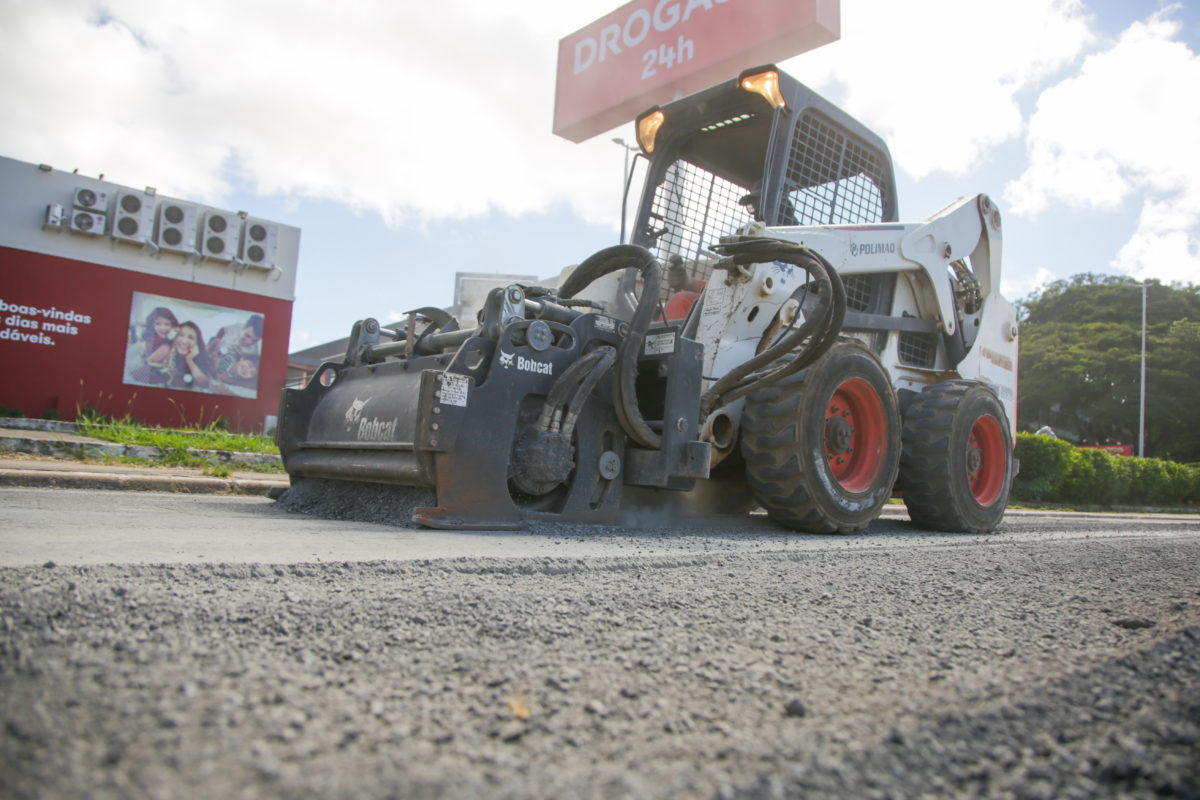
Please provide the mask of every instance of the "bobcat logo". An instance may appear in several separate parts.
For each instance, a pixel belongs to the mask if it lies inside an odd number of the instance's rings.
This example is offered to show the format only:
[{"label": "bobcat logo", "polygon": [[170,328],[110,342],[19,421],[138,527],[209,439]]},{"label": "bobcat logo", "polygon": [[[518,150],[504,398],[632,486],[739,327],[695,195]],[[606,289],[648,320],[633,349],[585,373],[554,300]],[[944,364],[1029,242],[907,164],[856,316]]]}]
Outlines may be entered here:
[{"label": "bobcat logo", "polygon": [[369,399],[365,400],[360,400],[356,397],[345,413],[345,422],[347,429],[351,429],[361,418],[363,409]]},{"label": "bobcat logo", "polygon": [[527,372],[535,374],[548,375],[553,374],[553,363],[539,361],[512,353],[506,353],[501,351],[499,357],[499,365],[506,369],[514,367],[519,371]]}]

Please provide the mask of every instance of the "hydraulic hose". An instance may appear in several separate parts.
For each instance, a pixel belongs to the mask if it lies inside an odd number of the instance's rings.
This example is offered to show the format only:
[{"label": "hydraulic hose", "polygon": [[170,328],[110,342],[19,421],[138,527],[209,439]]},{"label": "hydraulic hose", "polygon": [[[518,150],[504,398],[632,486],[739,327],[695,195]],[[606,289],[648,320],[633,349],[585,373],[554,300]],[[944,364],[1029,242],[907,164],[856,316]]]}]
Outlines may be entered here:
[{"label": "hydraulic hose", "polygon": [[561,424],[560,433],[569,439],[584,405],[599,381],[611,368],[617,357],[617,349],[610,347],[602,347],[594,351],[602,355],[580,383],[579,389],[573,395],[567,405],[567,410]]},{"label": "hydraulic hose", "polygon": [[633,245],[618,245],[601,250],[591,256],[576,268],[560,288],[559,296],[568,299],[598,278],[613,272],[628,268],[639,268],[643,285],[642,292],[629,325],[629,330],[619,348],[617,356],[617,375],[614,394],[615,410],[618,419],[627,435],[641,446],[651,449],[661,449],[662,436],[647,424],[637,404],[636,390],[637,362],[641,352],[645,333],[651,322],[657,307],[662,275],[660,264],[647,249]]},{"label": "hydraulic hose", "polygon": [[780,261],[803,268],[813,277],[818,304],[799,327],[788,331],[767,349],[733,369],[716,381],[701,398],[700,415],[703,420],[716,409],[760,389],[771,385],[813,363],[835,343],[843,325],[846,309],[845,291],[840,277],[828,262],[815,251],[802,245],[767,239],[756,239],[715,246],[713,249],[732,259],[735,265]]},{"label": "hydraulic hose", "polygon": [[603,371],[607,371],[611,366],[616,354],[615,348],[604,346],[596,349],[573,362],[555,382],[548,393],[537,425],[541,430],[549,431],[561,425],[562,410],[575,386],[586,382],[595,371],[598,364],[603,361]]}]

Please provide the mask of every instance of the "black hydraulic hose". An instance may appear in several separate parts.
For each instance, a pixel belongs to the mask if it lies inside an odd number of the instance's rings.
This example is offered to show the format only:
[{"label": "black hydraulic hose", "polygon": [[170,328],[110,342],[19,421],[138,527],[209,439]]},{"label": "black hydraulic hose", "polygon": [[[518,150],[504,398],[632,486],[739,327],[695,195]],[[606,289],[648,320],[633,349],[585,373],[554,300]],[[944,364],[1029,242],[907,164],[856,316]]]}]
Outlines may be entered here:
[{"label": "black hydraulic hose", "polygon": [[830,349],[837,341],[841,333],[847,307],[844,283],[831,264],[818,253],[811,251],[811,253],[832,278],[833,292],[833,306],[834,323],[827,327],[821,340],[804,359],[797,359],[797,363],[788,363],[783,366],[780,375],[771,380],[771,384],[806,367]]},{"label": "black hydraulic hose", "polygon": [[722,393],[713,408],[719,407],[745,396],[758,389],[772,385],[812,364],[836,342],[841,330],[845,312],[845,297],[843,284],[825,261],[821,263],[827,267],[832,278],[832,301],[827,311],[819,305],[806,319],[812,318],[819,333],[814,333],[809,343],[797,352],[791,352],[787,348],[794,348],[805,336],[804,329],[780,337],[772,347],[762,353],[765,358],[775,353],[782,361],[779,365],[753,372]]},{"label": "black hydraulic hose", "polygon": [[[823,335],[794,358],[788,360],[774,370],[769,370],[765,380],[760,380],[757,373],[746,378],[742,383],[750,388],[746,391],[739,391],[733,396],[726,398],[724,402],[729,402],[762,387],[770,385],[810,365],[833,346],[840,336],[846,309],[846,299],[844,285],[831,265],[816,252],[810,252],[832,278],[833,294],[833,303],[831,309],[832,321],[836,323],[823,328]],[[782,336],[775,344],[784,342]]]},{"label": "black hydraulic hose", "polygon": [[605,347],[596,349],[573,362],[555,382],[548,393],[537,426],[544,431],[548,431],[557,426],[561,415],[561,408],[566,403],[573,388],[588,377],[597,363],[603,359],[606,351],[612,351],[615,357],[615,348]]},{"label": "black hydraulic hose", "polygon": [[[844,286],[836,272],[818,253],[802,245],[770,240],[751,240],[713,247],[732,259],[736,265],[780,261],[804,268],[815,280],[818,305],[799,328],[787,332],[766,350],[736,367],[716,381],[701,398],[700,415],[703,420],[715,409],[741,398],[760,388],[769,386],[811,364],[835,343],[843,325],[846,307]],[[791,359],[774,366],[789,355]]]},{"label": "black hydraulic hose", "polygon": [[638,407],[636,395],[637,362],[641,352],[645,333],[651,322],[657,306],[662,274],[660,264],[649,251],[636,245],[618,245],[598,251],[577,267],[560,288],[559,295],[567,299],[603,275],[627,268],[639,268],[643,284],[642,293],[628,326],[629,330],[618,350],[614,409],[623,429],[637,444],[650,449],[661,448],[662,436],[647,424]]},{"label": "black hydraulic hose", "polygon": [[606,248],[596,252],[579,265],[568,277],[558,291],[558,297],[567,300],[573,299],[576,294],[601,277],[612,272],[629,267],[641,268],[643,280],[647,278],[646,267],[658,265],[653,256],[647,249],[634,245],[618,245]]},{"label": "black hydraulic hose", "polygon": [[608,346],[599,348],[595,352],[602,353],[602,357],[598,359],[594,366],[580,383],[579,388],[571,398],[567,406],[567,411],[560,428],[561,434],[569,439],[584,405],[598,382],[611,368],[617,357],[617,349]]}]

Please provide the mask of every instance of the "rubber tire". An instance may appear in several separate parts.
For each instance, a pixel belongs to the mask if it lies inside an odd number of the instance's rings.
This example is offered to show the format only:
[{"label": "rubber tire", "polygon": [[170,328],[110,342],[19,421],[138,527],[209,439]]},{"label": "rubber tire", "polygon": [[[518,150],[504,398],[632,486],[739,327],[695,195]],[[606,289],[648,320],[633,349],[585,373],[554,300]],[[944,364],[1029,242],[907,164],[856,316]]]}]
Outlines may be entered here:
[{"label": "rubber tire", "polygon": [[[878,517],[891,494],[898,471],[900,454],[900,417],[896,396],[889,378],[875,354],[857,340],[841,340],[811,366],[771,386],[748,395],[742,415],[741,451],[746,463],[746,478],[757,500],[775,522],[795,530],[824,534],[860,531]],[[853,433],[852,444],[860,445],[868,435],[875,445],[860,449],[861,469],[847,475],[849,486],[838,480],[830,464],[827,446],[827,419],[835,394],[850,388],[863,395],[867,405],[875,407],[873,423]]]},{"label": "rubber tire", "polygon": [[[982,533],[995,530],[1004,516],[1012,483],[1013,449],[1009,423],[1002,404],[991,388],[978,382],[955,379],[926,386],[910,403],[904,413],[900,486],[911,519],[918,527],[946,532]],[[974,433],[981,466],[972,471],[970,450]],[[972,486],[972,474],[977,485]]]}]

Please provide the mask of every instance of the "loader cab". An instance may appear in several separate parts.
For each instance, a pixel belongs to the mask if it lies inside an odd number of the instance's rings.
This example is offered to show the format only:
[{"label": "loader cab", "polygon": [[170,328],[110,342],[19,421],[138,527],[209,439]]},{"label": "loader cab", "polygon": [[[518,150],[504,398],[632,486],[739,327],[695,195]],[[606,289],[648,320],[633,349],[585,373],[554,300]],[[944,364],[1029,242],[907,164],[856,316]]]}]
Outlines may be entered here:
[{"label": "loader cab", "polygon": [[[644,113],[637,118],[637,139],[649,164],[631,241],[650,250],[664,264],[681,258],[696,282],[708,280],[715,257],[708,248],[756,219],[767,225],[838,225],[896,221],[898,212],[893,166],[885,142],[844,112],[772,65],[746,71],[737,78]],[[870,291],[880,299],[886,292]]]}]

